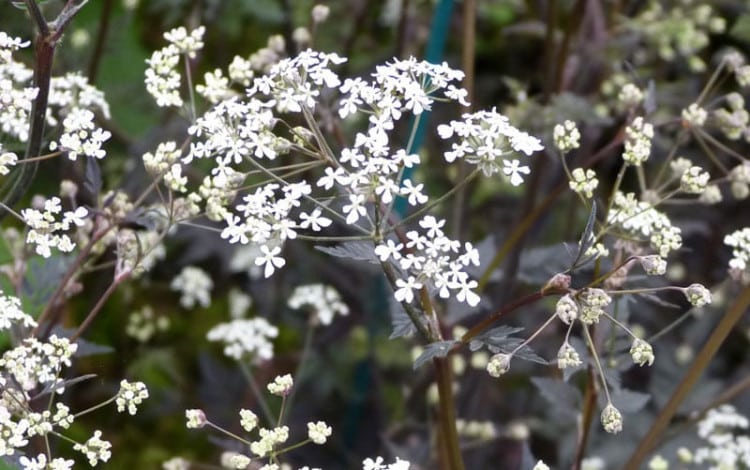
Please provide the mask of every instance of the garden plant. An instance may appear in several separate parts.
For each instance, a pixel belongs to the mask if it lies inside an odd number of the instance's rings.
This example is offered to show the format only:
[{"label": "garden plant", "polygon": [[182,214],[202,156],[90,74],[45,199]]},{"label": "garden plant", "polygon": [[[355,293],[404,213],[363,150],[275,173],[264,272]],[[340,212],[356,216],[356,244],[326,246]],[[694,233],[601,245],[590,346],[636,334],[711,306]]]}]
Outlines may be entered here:
[{"label": "garden plant", "polygon": [[750,319],[750,118],[745,101],[750,85],[750,10],[744,1],[510,1],[342,0],[329,2],[182,0],[5,0],[0,12],[0,468],[327,469],[749,469]]}]

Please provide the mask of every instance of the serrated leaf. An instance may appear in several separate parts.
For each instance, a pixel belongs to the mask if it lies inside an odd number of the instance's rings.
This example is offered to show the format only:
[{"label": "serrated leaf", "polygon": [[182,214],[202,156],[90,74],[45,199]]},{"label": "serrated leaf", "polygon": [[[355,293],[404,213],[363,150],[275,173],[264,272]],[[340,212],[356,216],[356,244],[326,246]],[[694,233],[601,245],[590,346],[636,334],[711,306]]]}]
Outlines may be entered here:
[{"label": "serrated leaf", "polygon": [[415,370],[423,365],[428,361],[434,358],[446,357],[446,356],[457,342],[458,341],[441,341],[426,345],[421,355],[414,361],[414,365],[413,367]]},{"label": "serrated leaf", "polygon": [[485,345],[493,345],[497,343],[501,343],[512,334],[523,331],[524,327],[512,327],[507,325],[503,325],[487,331],[477,336],[470,341],[469,347],[472,352],[479,350]]},{"label": "serrated leaf", "polygon": [[578,252],[571,266],[570,270],[576,268],[586,252],[593,244],[594,240],[593,233],[595,227],[597,208],[596,203],[593,199],[590,213],[585,227],[579,242],[579,247]]},{"label": "serrated leaf", "polygon": [[336,257],[361,261],[366,261],[373,264],[380,264],[380,261],[375,254],[373,245],[371,242],[359,241],[347,241],[331,247],[318,245],[313,248],[330,255]]},{"label": "serrated leaf", "polygon": [[[516,352],[513,357],[531,362],[537,363],[543,365],[547,365],[551,364],[544,358],[538,355],[533,349],[528,346],[524,346]],[[519,339],[519,341],[525,341],[520,339]]]},{"label": "serrated leaf", "polygon": [[621,413],[635,413],[641,410],[648,403],[651,398],[650,395],[622,388],[611,393],[611,398],[614,405]]},{"label": "serrated leaf", "polygon": [[571,414],[575,416],[580,408],[582,401],[582,397],[580,392],[577,388],[570,384],[559,380],[541,377],[535,377],[530,380],[545,399],[550,403],[554,405],[557,411],[562,411],[567,414]]},{"label": "serrated leaf", "polygon": [[73,261],[73,257],[60,255],[47,258],[35,257],[29,261],[25,277],[23,281],[21,290],[22,294],[21,298],[24,310],[30,315],[35,316],[50,299]]},{"label": "serrated leaf", "polygon": [[395,339],[395,338],[411,336],[417,331],[411,319],[403,308],[400,303],[394,300],[393,298],[390,306],[391,316],[391,322],[393,329],[389,339]]}]

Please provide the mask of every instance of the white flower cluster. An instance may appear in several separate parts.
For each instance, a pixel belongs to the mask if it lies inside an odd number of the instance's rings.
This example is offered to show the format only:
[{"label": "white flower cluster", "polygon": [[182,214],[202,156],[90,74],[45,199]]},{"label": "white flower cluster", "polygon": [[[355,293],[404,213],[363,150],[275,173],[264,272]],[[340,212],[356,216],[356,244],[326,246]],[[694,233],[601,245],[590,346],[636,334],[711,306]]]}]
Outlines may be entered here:
[{"label": "white flower cluster", "polygon": [[73,449],[84,454],[92,467],[97,465],[100,462],[107,462],[111,456],[111,443],[101,439],[102,431],[96,430],[93,436],[87,440],[84,444],[75,444]]},{"label": "white flower cluster", "polygon": [[125,331],[127,335],[142,343],[149,341],[157,332],[164,331],[168,328],[170,323],[169,318],[165,315],[155,315],[153,308],[149,305],[144,305],[141,309],[134,311],[128,316],[128,320]]},{"label": "white flower cluster", "polygon": [[441,298],[448,298],[453,294],[457,300],[475,307],[480,301],[480,297],[474,290],[478,284],[464,271],[465,267],[472,265],[479,266],[479,252],[469,241],[465,243],[462,250],[461,243],[446,236],[442,229],[445,224],[445,220],[426,215],[420,220],[419,224],[423,231],[412,230],[406,233],[407,242],[395,244],[391,239],[380,244],[374,249],[381,262],[394,261],[404,273],[401,280],[397,278],[395,296],[398,301],[410,303],[414,298],[414,293],[426,285],[430,291],[435,290]]},{"label": "white flower cluster", "polygon": [[10,168],[16,165],[18,157],[15,153],[7,151],[3,151],[2,143],[0,143],[0,175],[6,175],[10,172]]},{"label": "white flower cluster", "polygon": [[34,458],[29,458],[26,456],[21,456],[19,462],[23,470],[69,470],[73,468],[74,462],[73,460],[67,460],[63,458],[53,458],[48,462],[46,454],[41,453]]},{"label": "white flower cluster", "polygon": [[750,282],[750,227],[746,227],[725,236],[724,240],[724,244],[733,248],[732,253],[732,258],[729,262],[729,271],[731,276],[735,279],[745,282]]},{"label": "white flower cluster", "polygon": [[[600,316],[604,314],[604,307],[608,306],[611,302],[611,298],[604,290],[597,288],[584,288],[578,295],[580,311],[579,317],[582,323],[589,325],[598,323]],[[557,316],[561,316],[559,312]]]},{"label": "white flower cluster", "polygon": [[250,449],[252,453],[261,458],[266,456],[273,452],[275,448],[287,441],[289,437],[289,428],[286,426],[280,426],[272,429],[260,428],[257,430],[261,439],[251,442]]},{"label": "white flower cluster", "polygon": [[16,37],[12,37],[3,31],[0,31],[0,63],[9,62],[11,61],[11,53],[19,49],[27,47],[30,43],[30,41],[24,41],[21,39]]},{"label": "white flower cluster", "polygon": [[623,154],[623,160],[627,163],[635,166],[639,166],[649,158],[651,150],[651,141],[654,136],[654,130],[652,125],[639,116],[634,119],[626,128],[626,135]]},{"label": "white flower cluster", "polygon": [[560,369],[564,369],[578,366],[582,364],[579,354],[575,348],[566,341],[565,341],[559,350],[557,355],[558,367]]},{"label": "white flower cluster", "polygon": [[653,208],[648,202],[636,200],[634,193],[624,194],[618,191],[615,195],[612,209],[607,216],[607,223],[620,227],[631,235],[648,237],[652,247],[658,251],[661,257],[666,257],[670,251],[680,248],[682,244],[681,232],[680,228],[673,226],[667,216]]},{"label": "white flower cluster", "polygon": [[3,295],[2,289],[0,292],[0,331],[6,330],[10,329],[13,325],[19,326],[25,328],[32,328],[37,326],[36,321],[29,315],[22,311],[21,303],[20,299],[14,296]]},{"label": "white flower cluster", "polygon": [[325,444],[328,438],[332,433],[332,428],[322,421],[315,422],[317,423],[310,422],[307,424],[308,432],[308,436],[311,441],[316,444],[319,445]]},{"label": "white flower cluster", "polygon": [[553,139],[555,147],[563,154],[578,148],[580,144],[581,135],[574,121],[566,120],[564,123],[555,125],[553,132]]},{"label": "white flower cluster", "polygon": [[270,324],[266,319],[260,317],[251,319],[239,319],[217,325],[207,333],[207,340],[224,343],[224,355],[237,360],[241,360],[248,357],[258,362],[271,359],[273,355],[273,345],[270,340],[277,337],[279,332],[278,328]]},{"label": "white flower cluster", "polygon": [[180,304],[187,309],[193,308],[197,303],[204,307],[208,307],[211,303],[211,291],[213,288],[213,282],[210,276],[203,270],[195,266],[186,266],[181,271],[172,281],[170,285],[171,289],[181,293]]},{"label": "white flower cluster", "polygon": [[35,338],[27,338],[18,346],[5,352],[0,359],[0,368],[13,377],[16,383],[24,390],[28,391],[33,389],[40,384],[53,384],[57,382],[62,366],[70,366],[70,360],[77,349],[77,344],[69,342],[67,338],[61,338],[53,335],[46,341],[40,341]]},{"label": "white flower cluster", "polygon": [[362,463],[362,470],[409,470],[410,466],[411,465],[409,461],[403,460],[397,457],[393,463],[387,464],[382,457],[379,456],[374,459],[370,458],[365,459]]},{"label": "white flower cluster", "polygon": [[31,86],[33,71],[21,63],[13,60],[12,53],[18,49],[27,47],[31,42],[8,36],[5,32],[0,32],[0,133],[24,143],[28,138],[29,124],[29,116],[32,103],[38,94],[38,89]]},{"label": "white flower cluster", "polygon": [[451,151],[445,153],[445,161],[452,162],[459,157],[470,163],[477,165],[487,177],[497,173],[503,173],[514,187],[523,183],[523,174],[530,174],[530,169],[514,157],[519,151],[529,155],[544,148],[538,139],[510,125],[508,118],[498,113],[494,109],[470,114],[465,114],[462,121],[453,121],[448,125],[438,125],[438,132],[441,138],[448,139],[455,135],[459,136],[459,142],[452,144]]},{"label": "white flower cluster", "polygon": [[568,186],[574,191],[585,196],[585,197],[589,199],[593,197],[593,192],[598,186],[599,182],[594,171],[590,169],[575,168],[571,173],[572,178]]},{"label": "white flower cluster", "polygon": [[58,142],[50,142],[50,148],[52,151],[59,149],[66,152],[69,159],[75,161],[79,155],[94,157],[98,159],[102,159],[106,156],[106,152],[101,145],[111,137],[111,133],[100,128],[95,125],[94,120],[95,116],[93,112],[88,109],[79,108],[75,108],[63,119],[63,133]]},{"label": "white flower cluster", "polygon": [[143,382],[129,382],[123,379],[120,383],[120,389],[117,395],[116,402],[118,413],[127,410],[130,415],[135,415],[137,411],[137,407],[149,396],[148,390]]},{"label": "white flower cluster", "polygon": [[181,76],[177,69],[181,54],[185,54],[189,58],[194,58],[199,50],[203,48],[202,38],[205,32],[205,27],[201,26],[188,33],[184,27],[179,27],[164,33],[164,38],[171,43],[164,48],[155,51],[147,61],[148,67],[145,73],[145,81],[147,90],[156,100],[158,107],[182,106],[183,102],[180,96]]},{"label": "white flower cluster", "polygon": [[[79,207],[73,211],[62,212],[60,197],[53,197],[43,202],[43,210],[28,208],[20,211],[24,221],[29,228],[25,242],[36,246],[36,253],[46,258],[51,257],[51,248],[56,248],[63,252],[70,252],[76,247],[68,235],[64,233],[74,226],[83,227],[88,212],[85,208]],[[58,215],[62,215],[62,220],[57,220]]]},{"label": "white flower cluster", "polygon": [[750,114],[745,108],[745,102],[743,96],[735,91],[726,95],[725,99],[729,108],[720,108],[713,111],[713,116],[717,126],[726,137],[731,140],[737,140],[749,133],[748,124],[750,120]]},{"label": "white flower cluster", "polygon": [[690,127],[694,127],[698,128],[702,127],[705,123],[708,117],[708,113],[705,109],[701,107],[696,103],[692,103],[690,106],[682,111],[681,115],[683,122],[687,123]]},{"label": "white flower cluster", "polygon": [[622,415],[619,410],[612,405],[612,403],[608,403],[603,410],[601,414],[601,422],[606,432],[613,434],[619,433],[622,429],[623,421]]},{"label": "white flower cluster", "polygon": [[746,435],[736,435],[735,430],[746,430],[749,426],[748,419],[742,415],[731,405],[723,405],[717,408],[709,410],[705,417],[698,424],[698,436],[707,442],[707,446],[696,449],[693,457],[695,463],[709,465],[713,468],[750,468],[750,438]]},{"label": "white flower cluster", "polygon": [[291,374],[286,374],[282,376],[276,376],[273,381],[267,385],[267,389],[271,394],[284,397],[288,395],[291,391],[293,384],[293,380]]},{"label": "white flower cluster", "polygon": [[330,325],[336,313],[345,317],[349,312],[349,308],[342,300],[340,295],[336,289],[330,286],[322,284],[310,284],[296,287],[286,304],[291,308],[299,309],[303,307],[308,307],[314,313],[316,321],[323,325]]},{"label": "white flower cluster", "polygon": [[[49,99],[49,104],[50,108],[57,109],[60,116],[67,116],[75,110],[84,109],[100,113],[104,119],[111,119],[110,108],[103,92],[90,84],[87,77],[78,72],[73,72],[57,77],[52,77],[50,82]],[[48,119],[51,125],[58,124],[54,116],[49,114]]]},{"label": "white flower cluster", "polygon": [[698,166],[692,166],[683,173],[680,182],[680,189],[686,193],[697,194],[703,193],[707,188],[710,177],[709,173]]}]

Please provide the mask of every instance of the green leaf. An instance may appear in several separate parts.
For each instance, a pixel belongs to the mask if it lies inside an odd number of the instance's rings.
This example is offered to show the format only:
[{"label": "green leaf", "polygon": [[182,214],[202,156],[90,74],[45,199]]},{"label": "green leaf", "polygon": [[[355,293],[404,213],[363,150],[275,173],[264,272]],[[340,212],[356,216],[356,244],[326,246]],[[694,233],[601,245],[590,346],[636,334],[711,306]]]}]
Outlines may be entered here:
[{"label": "green leaf", "polygon": [[414,362],[414,369],[418,368],[431,359],[438,357],[445,357],[450,351],[453,346],[457,341],[452,340],[450,341],[442,341],[429,344],[426,346],[423,352]]}]

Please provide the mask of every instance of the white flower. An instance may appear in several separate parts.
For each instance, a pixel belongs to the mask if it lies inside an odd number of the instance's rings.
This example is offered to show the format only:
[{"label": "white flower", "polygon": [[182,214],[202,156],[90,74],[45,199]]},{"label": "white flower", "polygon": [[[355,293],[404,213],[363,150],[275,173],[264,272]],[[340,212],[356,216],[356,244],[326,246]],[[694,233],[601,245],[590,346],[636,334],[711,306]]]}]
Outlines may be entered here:
[{"label": "white flower", "polygon": [[264,361],[273,358],[274,353],[272,339],[278,336],[279,330],[263,318],[253,318],[249,319],[237,319],[227,323],[222,323],[209,330],[206,337],[210,341],[220,342],[224,344],[224,355],[236,360],[242,360],[249,357],[255,361]]},{"label": "white flower", "polygon": [[308,284],[310,285],[297,286],[287,302],[288,306],[294,309],[298,309],[304,307],[308,307],[313,314],[317,322],[324,325],[329,325],[336,314],[344,316],[348,315],[349,311],[348,307],[342,300],[338,291],[330,286],[319,284]]},{"label": "white flower", "polygon": [[281,396],[285,396],[289,394],[293,385],[293,380],[291,374],[287,374],[282,376],[276,376],[273,382],[269,383],[267,387],[270,393],[276,395]]},{"label": "white flower", "polygon": [[332,220],[322,216],[322,212],[319,208],[315,208],[312,213],[309,214],[304,212],[300,213],[300,217],[301,221],[299,227],[306,230],[309,226],[315,232],[323,230],[321,229],[329,226],[332,224]]},{"label": "white flower", "polygon": [[653,364],[655,358],[652,346],[643,340],[635,338],[630,349],[630,354],[634,363],[640,366],[647,364],[650,366]]},{"label": "white flower", "polygon": [[181,293],[180,304],[185,308],[189,309],[194,307],[196,303],[204,307],[210,306],[211,300],[211,291],[213,287],[213,282],[207,273],[198,267],[192,266],[187,266],[182,269],[179,275],[174,278],[170,285],[171,289]]},{"label": "white flower", "polygon": [[239,413],[241,419],[240,423],[243,429],[248,433],[252,431],[258,424],[258,419],[257,415],[250,410],[245,409],[241,409]]},{"label": "white flower", "polygon": [[374,249],[374,253],[377,255],[381,262],[385,262],[390,259],[397,260],[402,257],[400,252],[403,248],[405,246],[401,243],[396,244],[393,240],[389,239],[384,242],[380,244]]},{"label": "white flower", "polygon": [[512,356],[508,354],[503,353],[499,353],[492,356],[487,364],[486,369],[489,374],[493,377],[497,378],[506,373],[507,373],[510,367],[510,363]]},{"label": "white flower", "polygon": [[711,296],[711,292],[701,284],[694,283],[687,287],[683,289],[683,291],[689,302],[695,307],[701,307],[705,305],[710,304],[712,300]]},{"label": "white flower", "polygon": [[135,415],[137,411],[137,406],[141,404],[143,400],[149,397],[148,390],[143,382],[135,382],[131,383],[123,379],[120,384],[120,389],[116,399],[117,411],[122,412],[127,408],[129,415]]},{"label": "white flower", "polygon": [[555,125],[553,132],[553,139],[555,146],[562,153],[566,153],[579,147],[581,135],[574,121],[566,120],[564,123]]},{"label": "white flower", "polygon": [[205,414],[202,410],[198,409],[188,409],[184,411],[187,420],[186,427],[190,429],[195,429],[204,427],[206,425],[207,421]]},{"label": "white flower", "polygon": [[532,470],[550,470],[550,467],[547,465],[541,460],[539,460],[534,466]]},{"label": "white flower", "polygon": [[611,404],[613,403],[608,403],[604,409],[601,414],[601,422],[606,432],[613,434],[619,433],[622,429],[623,422],[621,413]]},{"label": "white flower", "polygon": [[571,367],[576,367],[582,364],[580,356],[576,350],[567,342],[567,341],[563,343],[557,354],[558,366],[559,369],[563,369]]},{"label": "white flower", "polygon": [[309,422],[307,425],[308,429],[308,437],[316,444],[321,445],[325,443],[327,439],[332,433],[332,428],[322,421],[319,421],[316,423]]},{"label": "white flower", "polygon": [[285,259],[278,255],[282,252],[281,247],[277,246],[270,249],[265,245],[261,245],[260,248],[262,255],[256,258],[255,263],[258,266],[264,266],[264,275],[267,279],[273,274],[275,270],[283,267],[286,263]]},{"label": "white flower", "polygon": [[523,178],[520,173],[526,174],[530,174],[530,170],[528,166],[520,166],[520,161],[515,159],[513,160],[503,160],[503,170],[502,170],[505,175],[510,177],[510,182],[513,186],[517,186],[523,183]]},{"label": "white flower", "polygon": [[394,294],[397,301],[402,302],[411,303],[414,298],[413,291],[421,289],[424,285],[420,282],[418,282],[414,276],[409,276],[407,280],[405,281],[401,279],[396,279],[396,285],[398,288]]},{"label": "white flower", "polygon": [[105,462],[108,461],[111,456],[111,444],[107,441],[101,440],[101,431],[96,430],[93,436],[83,445],[79,444],[74,444],[74,450],[82,452],[87,457],[88,461],[91,466],[96,466],[99,461]]}]

